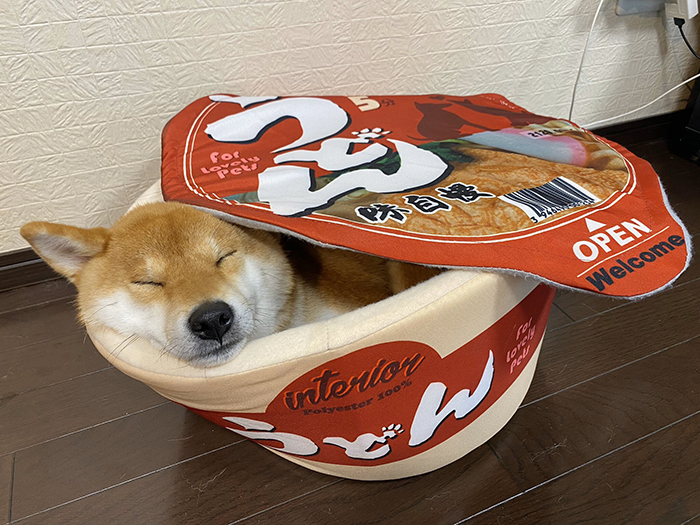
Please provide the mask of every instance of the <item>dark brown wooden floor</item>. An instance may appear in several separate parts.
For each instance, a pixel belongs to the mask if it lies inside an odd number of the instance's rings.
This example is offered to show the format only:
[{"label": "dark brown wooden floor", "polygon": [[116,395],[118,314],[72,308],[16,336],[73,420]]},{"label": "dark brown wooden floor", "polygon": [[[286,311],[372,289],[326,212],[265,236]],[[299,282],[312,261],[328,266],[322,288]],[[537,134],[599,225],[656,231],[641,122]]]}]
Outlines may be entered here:
[{"label": "dark brown wooden floor", "polygon": [[[569,292],[558,293],[534,382],[523,404],[509,424],[486,445],[439,471],[402,481],[375,483],[341,480],[302,469],[190,413],[113,369],[98,355],[74,318],[74,290],[63,281],[52,281],[0,294],[0,520],[28,525],[103,524],[327,524],[526,524],[671,524],[700,523],[700,264],[696,261],[673,288],[644,301],[625,302]],[[669,191],[670,200],[692,234],[700,233],[700,168],[670,154],[663,140],[627,143],[631,150],[653,163]]]}]

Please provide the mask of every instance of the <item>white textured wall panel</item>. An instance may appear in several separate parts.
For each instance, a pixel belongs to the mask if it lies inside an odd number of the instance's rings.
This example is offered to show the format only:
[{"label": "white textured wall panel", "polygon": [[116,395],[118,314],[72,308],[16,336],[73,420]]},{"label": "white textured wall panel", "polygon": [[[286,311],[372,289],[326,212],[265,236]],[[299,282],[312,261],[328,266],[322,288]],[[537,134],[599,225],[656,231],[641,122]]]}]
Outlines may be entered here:
[{"label": "white textured wall panel", "polygon": [[[534,112],[567,118],[573,86],[586,37],[598,2],[594,0],[467,0],[463,1],[371,0],[228,1],[224,0],[1,0],[0,5],[0,252],[26,247],[17,232],[24,221],[55,220],[82,226],[107,226],[117,218],[143,189],[159,177],[160,131],[169,118],[194,99],[217,91],[241,94],[333,94],[362,95],[442,93],[464,95],[495,91]],[[698,71],[672,22],[660,16],[618,18],[613,14],[614,0],[607,0],[589,43],[574,111],[573,121],[585,124],[636,108]],[[626,118],[638,118],[680,108],[689,91],[683,87],[647,110]],[[697,42],[696,22],[685,25],[692,41]]]}]

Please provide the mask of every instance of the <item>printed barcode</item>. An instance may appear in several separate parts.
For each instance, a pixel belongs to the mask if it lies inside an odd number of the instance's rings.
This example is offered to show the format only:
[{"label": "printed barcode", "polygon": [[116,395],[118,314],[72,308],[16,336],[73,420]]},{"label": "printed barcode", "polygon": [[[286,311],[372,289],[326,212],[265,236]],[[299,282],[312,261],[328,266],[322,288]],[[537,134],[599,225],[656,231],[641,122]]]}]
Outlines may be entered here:
[{"label": "printed barcode", "polygon": [[601,200],[582,187],[564,177],[559,177],[539,187],[523,189],[498,197],[500,199],[516,206],[523,210],[533,222],[537,223],[561,211],[581,206],[595,204]]}]

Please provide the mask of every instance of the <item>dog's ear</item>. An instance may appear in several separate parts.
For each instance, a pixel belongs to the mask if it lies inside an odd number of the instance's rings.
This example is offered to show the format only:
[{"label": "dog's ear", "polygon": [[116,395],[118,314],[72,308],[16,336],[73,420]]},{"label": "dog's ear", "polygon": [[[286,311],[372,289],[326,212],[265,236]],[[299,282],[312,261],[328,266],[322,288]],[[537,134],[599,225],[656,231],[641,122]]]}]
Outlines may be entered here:
[{"label": "dog's ear", "polygon": [[85,265],[90,259],[104,251],[109,238],[109,230],[102,228],[85,229],[72,226],[43,222],[31,222],[26,224],[21,228],[20,233],[29,243],[36,252],[56,271],[73,281]]}]

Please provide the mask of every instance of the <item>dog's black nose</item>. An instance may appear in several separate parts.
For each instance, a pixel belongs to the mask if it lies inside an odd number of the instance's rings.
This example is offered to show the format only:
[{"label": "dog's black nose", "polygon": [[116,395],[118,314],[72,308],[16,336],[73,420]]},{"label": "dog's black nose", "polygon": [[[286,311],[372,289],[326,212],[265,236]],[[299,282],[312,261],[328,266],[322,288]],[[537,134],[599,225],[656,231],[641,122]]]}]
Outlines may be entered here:
[{"label": "dog's black nose", "polygon": [[222,301],[205,302],[197,307],[192,313],[189,318],[188,323],[191,330],[195,335],[202,339],[207,340],[215,339],[222,343],[223,336],[228,332],[232,325],[234,315],[229,305]]}]

